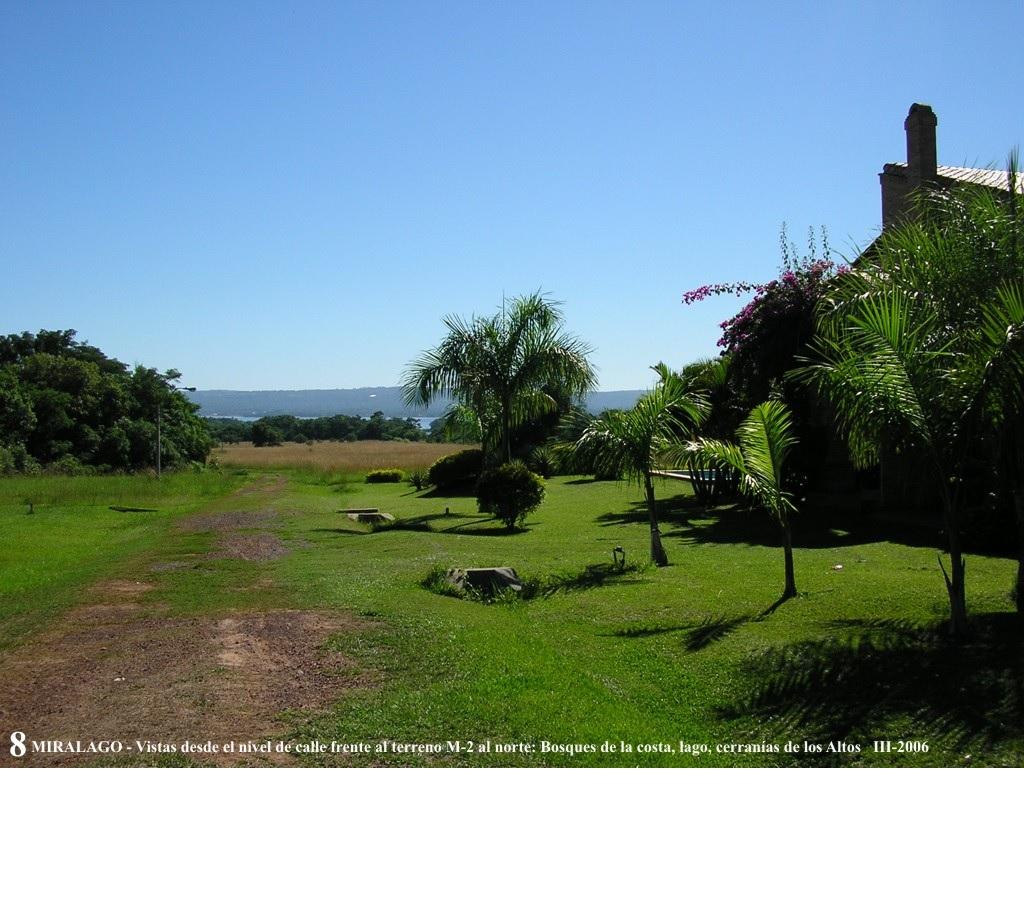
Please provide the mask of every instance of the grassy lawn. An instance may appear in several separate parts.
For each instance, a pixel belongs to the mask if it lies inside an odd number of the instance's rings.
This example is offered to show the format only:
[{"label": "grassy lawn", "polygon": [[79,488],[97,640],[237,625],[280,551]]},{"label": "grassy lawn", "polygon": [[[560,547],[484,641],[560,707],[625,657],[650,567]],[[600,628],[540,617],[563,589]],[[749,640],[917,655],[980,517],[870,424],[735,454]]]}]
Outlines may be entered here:
[{"label": "grassy lawn", "polygon": [[[932,546],[887,541],[856,522],[818,518],[798,525],[797,578],[803,595],[762,620],[757,617],[774,602],[783,584],[781,549],[764,543],[773,531],[759,514],[730,507],[708,515],[696,507],[678,482],[664,482],[665,539],[672,566],[587,584],[586,567],[611,564],[613,547],[622,545],[630,561],[645,561],[648,533],[636,490],[627,485],[558,477],[548,482],[548,498],[521,533],[508,536],[474,512],[474,500],[413,493],[405,486],[344,485],[346,505],[377,505],[399,517],[434,516],[431,532],[393,530],[369,534],[331,516],[321,488],[298,487],[308,502],[291,526],[312,545],[306,555],[282,561],[281,568],[317,605],[350,607],[377,621],[376,631],[337,640],[349,652],[387,673],[384,688],[351,700],[305,731],[310,737],[349,739],[544,741],[598,745],[595,753],[534,755],[496,754],[447,758],[462,763],[648,764],[901,763],[1016,762],[1021,750],[1020,701],[1005,700],[1020,678],[1019,644],[1004,650],[1012,562],[983,556],[971,556],[969,590],[981,637],[961,650],[948,644],[934,626],[944,615],[944,590]],[[490,605],[436,595],[417,586],[432,567],[512,565],[525,577],[548,577],[565,589],[518,605]],[[929,752],[849,755],[734,754],[714,751],[717,743],[843,741],[869,749],[873,739],[926,741]],[[607,754],[599,750],[604,742],[710,745],[698,758],[662,753]],[[386,759],[418,763],[415,755]]]},{"label": "grassy lawn", "polygon": [[[647,559],[648,529],[637,491],[628,485],[562,477],[549,480],[547,498],[522,531],[509,535],[476,512],[474,498],[417,493],[407,485],[365,485],[356,478],[296,470],[266,495],[223,495],[235,477],[198,486],[165,482],[149,513],[112,513],[110,494],[73,504],[42,503],[31,518],[15,505],[21,492],[7,484],[3,528],[17,526],[19,542],[4,551],[4,637],[9,640],[43,623],[84,581],[111,571],[113,550],[122,568],[201,553],[213,536],[169,532],[170,518],[204,503],[204,512],[270,505],[287,555],[258,562],[212,558],[201,568],[152,572],[158,598],[171,616],[281,607],[351,612],[362,628],[333,635],[327,644],[374,677],[321,714],[289,713],[292,741],[439,743],[443,751],[390,751],[340,759],[329,754],[304,754],[306,763],[513,765],[893,765],[1019,764],[1024,748],[1021,640],[1007,595],[1015,563],[979,554],[968,557],[968,594],[976,635],[955,646],[940,631],[946,600],[932,532],[887,531],[844,515],[803,517],[795,522],[798,597],[764,617],[783,587],[782,552],[762,515],[735,506],[702,512],[678,481],[660,482],[669,568],[611,571],[612,549],[622,545],[631,566]],[[420,583],[436,567],[513,565],[524,578],[541,579],[547,593],[519,603],[489,603],[434,594]],[[354,506],[376,506],[418,526],[373,532],[336,511]],[[776,745],[790,741],[801,751],[716,751],[716,745]],[[804,742],[862,747],[860,751],[804,753]],[[593,751],[539,750],[544,743],[596,747]],[[928,751],[898,751],[900,741],[927,744]],[[890,753],[871,750],[875,739],[893,743]],[[498,747],[534,745],[532,754]],[[699,747],[697,754],[679,753],[680,744]]]},{"label": "grassy lawn", "polygon": [[166,534],[174,519],[216,499],[241,483],[241,476],[212,472],[198,473],[166,473],[159,482],[152,476],[28,477],[0,477],[0,633],[0,651],[9,647],[24,636],[40,628],[71,605],[86,586],[117,571],[124,558],[156,546]]}]

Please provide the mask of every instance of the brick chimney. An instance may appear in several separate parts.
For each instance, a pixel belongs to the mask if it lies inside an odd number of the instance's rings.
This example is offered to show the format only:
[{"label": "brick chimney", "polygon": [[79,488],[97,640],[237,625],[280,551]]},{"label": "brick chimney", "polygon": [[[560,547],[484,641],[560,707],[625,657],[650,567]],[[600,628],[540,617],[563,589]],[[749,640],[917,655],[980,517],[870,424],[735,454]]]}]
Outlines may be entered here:
[{"label": "brick chimney", "polygon": [[922,184],[935,180],[937,175],[937,158],[936,137],[937,117],[930,106],[914,103],[910,108],[904,124],[907,146],[907,164],[886,164],[880,176],[882,200],[882,219],[883,229],[908,216],[910,212],[910,197]]},{"label": "brick chimney", "polygon": [[912,181],[918,185],[923,182],[933,180],[937,173],[937,159],[936,136],[937,118],[930,106],[916,103],[911,106],[904,123],[907,143],[907,163]]}]

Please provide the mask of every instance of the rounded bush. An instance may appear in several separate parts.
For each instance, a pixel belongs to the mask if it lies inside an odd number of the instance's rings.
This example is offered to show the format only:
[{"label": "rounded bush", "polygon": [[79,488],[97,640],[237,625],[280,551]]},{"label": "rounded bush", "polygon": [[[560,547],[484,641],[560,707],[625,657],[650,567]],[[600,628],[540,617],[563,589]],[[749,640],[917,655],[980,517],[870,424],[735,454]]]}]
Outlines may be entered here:
[{"label": "rounded bush", "polygon": [[379,469],[368,472],[365,479],[366,483],[400,483],[404,478],[404,471],[395,468],[389,469]]},{"label": "rounded bush", "polygon": [[503,522],[509,530],[522,523],[527,515],[538,509],[546,493],[543,480],[521,463],[509,463],[482,473],[477,484],[477,500],[479,511],[491,513]]},{"label": "rounded bush", "polygon": [[430,468],[428,476],[429,482],[436,487],[441,489],[471,485],[480,475],[483,468],[483,452],[479,449],[469,449],[442,457],[435,461]]}]

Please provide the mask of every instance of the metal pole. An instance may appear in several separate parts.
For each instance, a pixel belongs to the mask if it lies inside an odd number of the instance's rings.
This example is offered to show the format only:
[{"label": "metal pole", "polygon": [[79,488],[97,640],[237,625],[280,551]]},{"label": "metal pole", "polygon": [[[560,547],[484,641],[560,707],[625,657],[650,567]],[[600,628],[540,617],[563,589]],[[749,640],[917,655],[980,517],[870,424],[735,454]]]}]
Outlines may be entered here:
[{"label": "metal pole", "polygon": [[161,433],[161,404],[158,402],[157,411],[157,439],[156,462],[156,471],[158,481],[161,477],[161,450],[162,446]]}]

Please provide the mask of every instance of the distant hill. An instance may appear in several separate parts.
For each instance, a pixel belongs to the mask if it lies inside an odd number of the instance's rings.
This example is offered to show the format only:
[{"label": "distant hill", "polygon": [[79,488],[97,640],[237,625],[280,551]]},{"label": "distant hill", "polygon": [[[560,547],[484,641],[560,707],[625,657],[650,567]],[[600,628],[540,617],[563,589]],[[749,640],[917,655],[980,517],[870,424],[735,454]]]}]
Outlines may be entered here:
[{"label": "distant hill", "polygon": [[[187,394],[191,400],[201,406],[201,414],[210,417],[259,417],[278,414],[288,414],[300,417],[317,417],[338,414],[368,416],[379,410],[387,417],[439,417],[447,408],[447,402],[438,402],[425,409],[408,407],[402,401],[400,387],[365,387],[354,389],[232,391],[234,390],[201,390]],[[611,408],[630,408],[642,392],[638,389],[590,393],[587,400],[587,408],[595,413]]]}]

